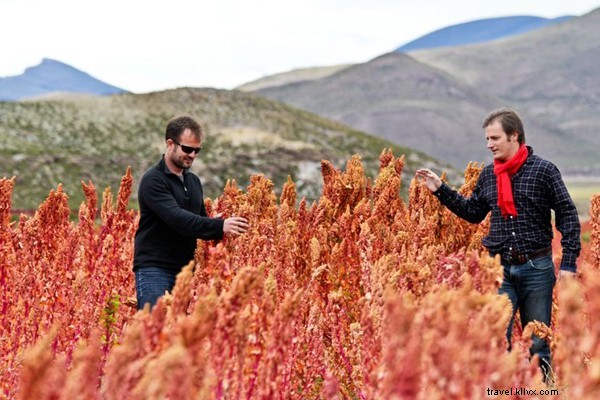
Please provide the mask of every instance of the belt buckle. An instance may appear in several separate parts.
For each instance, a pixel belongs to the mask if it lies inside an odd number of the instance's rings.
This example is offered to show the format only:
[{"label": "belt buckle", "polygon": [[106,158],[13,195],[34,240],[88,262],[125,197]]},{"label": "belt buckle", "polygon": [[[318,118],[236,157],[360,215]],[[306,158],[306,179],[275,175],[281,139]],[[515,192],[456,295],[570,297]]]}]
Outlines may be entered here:
[{"label": "belt buckle", "polygon": [[516,263],[521,264],[522,264],[526,263],[529,259],[528,255],[516,253],[517,254],[511,255],[511,259],[513,259]]},{"label": "belt buckle", "polygon": [[508,253],[507,257],[507,261],[511,264],[515,265],[519,264],[523,264],[530,260],[527,254],[520,254],[513,250]]}]

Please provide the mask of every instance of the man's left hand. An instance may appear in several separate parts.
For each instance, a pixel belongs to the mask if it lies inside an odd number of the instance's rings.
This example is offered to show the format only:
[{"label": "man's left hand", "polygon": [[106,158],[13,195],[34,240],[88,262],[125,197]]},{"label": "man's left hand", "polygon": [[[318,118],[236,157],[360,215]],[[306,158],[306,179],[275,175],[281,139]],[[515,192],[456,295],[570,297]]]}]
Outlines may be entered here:
[{"label": "man's left hand", "polygon": [[559,278],[558,276],[559,281],[565,279],[570,279],[575,278],[576,274],[577,273],[569,271],[563,270],[559,270]]}]

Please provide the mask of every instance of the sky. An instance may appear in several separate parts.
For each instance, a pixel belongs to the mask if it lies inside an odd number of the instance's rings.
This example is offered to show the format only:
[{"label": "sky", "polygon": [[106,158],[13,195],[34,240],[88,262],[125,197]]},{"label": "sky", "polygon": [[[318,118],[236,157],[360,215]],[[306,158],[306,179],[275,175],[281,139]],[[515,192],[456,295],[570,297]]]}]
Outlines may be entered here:
[{"label": "sky", "polygon": [[364,62],[395,49],[412,40],[443,27],[479,19],[504,16],[529,15],[551,18],[566,15],[583,15],[600,6],[600,0],[305,0],[104,0],[100,1],[68,0],[0,0],[0,77],[19,75],[27,68],[39,64],[43,58],[51,58],[66,63],[108,83],[136,93],[142,93],[186,86],[230,89],[263,76],[298,68]]}]

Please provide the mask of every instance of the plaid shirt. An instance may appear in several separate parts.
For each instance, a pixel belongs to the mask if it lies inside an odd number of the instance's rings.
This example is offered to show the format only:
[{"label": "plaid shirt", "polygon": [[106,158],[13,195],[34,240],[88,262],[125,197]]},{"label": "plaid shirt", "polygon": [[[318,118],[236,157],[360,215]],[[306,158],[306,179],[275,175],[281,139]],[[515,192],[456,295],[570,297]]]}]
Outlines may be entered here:
[{"label": "plaid shirt", "polygon": [[581,250],[580,235],[580,224],[576,208],[567,190],[557,167],[552,163],[533,154],[533,150],[528,146],[529,155],[522,167],[512,178],[513,195],[518,216],[503,219],[498,203],[496,179],[492,165],[485,166],[479,177],[472,195],[466,198],[444,184],[434,193],[445,206],[458,216],[472,223],[480,223],[492,211],[489,235],[483,239],[484,246],[492,253],[505,255],[511,251],[527,254],[551,245],[553,234],[551,219],[551,209],[555,210],[556,227],[562,234],[563,256],[560,269],[576,272],[576,260]]}]

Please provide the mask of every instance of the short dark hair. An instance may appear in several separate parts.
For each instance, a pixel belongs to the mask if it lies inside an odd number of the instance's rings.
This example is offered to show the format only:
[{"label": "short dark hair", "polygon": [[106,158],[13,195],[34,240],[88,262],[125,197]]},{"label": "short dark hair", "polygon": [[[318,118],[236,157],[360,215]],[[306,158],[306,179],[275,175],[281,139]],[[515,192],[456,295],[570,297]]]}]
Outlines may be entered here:
[{"label": "short dark hair", "polygon": [[186,129],[190,129],[190,131],[194,134],[197,139],[204,140],[204,131],[200,123],[190,116],[186,115],[182,115],[173,118],[168,122],[165,133],[165,140],[171,139],[172,140],[179,141],[180,136]]},{"label": "short dark hair", "polygon": [[484,120],[482,128],[485,128],[493,123],[497,120],[501,123],[504,132],[508,135],[516,132],[518,135],[518,142],[521,144],[525,143],[525,133],[522,121],[517,112],[508,108],[501,108],[491,112]]}]

